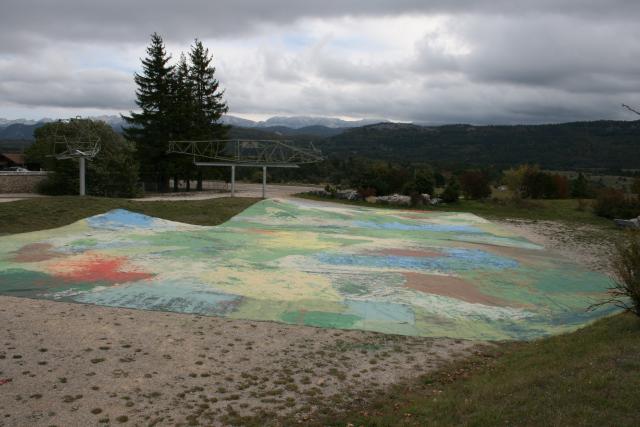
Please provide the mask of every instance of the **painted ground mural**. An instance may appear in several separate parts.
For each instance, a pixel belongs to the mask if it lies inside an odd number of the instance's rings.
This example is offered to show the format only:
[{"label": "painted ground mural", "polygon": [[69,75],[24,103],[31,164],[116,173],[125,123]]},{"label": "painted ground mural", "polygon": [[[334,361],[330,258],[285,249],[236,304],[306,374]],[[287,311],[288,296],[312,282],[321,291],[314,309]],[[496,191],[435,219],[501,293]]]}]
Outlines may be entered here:
[{"label": "painted ground mural", "polygon": [[571,330],[593,319],[612,312],[610,308],[588,313],[584,310],[609,286],[607,277],[587,270],[472,214],[362,208],[303,201],[267,200],[257,203],[221,226],[207,227],[171,222],[117,209],[58,229],[2,237],[0,247],[0,294],[121,307],[181,312],[325,327],[359,329],[407,335],[477,339],[528,339]]}]

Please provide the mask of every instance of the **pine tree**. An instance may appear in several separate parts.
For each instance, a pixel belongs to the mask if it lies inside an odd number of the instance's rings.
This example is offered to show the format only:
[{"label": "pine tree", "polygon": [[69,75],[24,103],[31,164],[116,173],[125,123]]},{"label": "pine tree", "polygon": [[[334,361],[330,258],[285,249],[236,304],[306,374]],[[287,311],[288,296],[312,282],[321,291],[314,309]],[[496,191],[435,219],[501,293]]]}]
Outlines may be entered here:
[{"label": "pine tree", "polygon": [[[193,138],[198,139],[221,139],[225,137],[228,128],[220,123],[221,116],[228,111],[227,103],[223,100],[224,91],[219,90],[219,83],[215,76],[215,69],[212,65],[213,57],[200,41],[196,39],[189,54],[190,63],[189,78],[193,92],[194,109],[193,124]],[[198,169],[197,184],[197,189],[202,191],[202,172]]]},{"label": "pine tree", "polygon": [[169,158],[166,153],[168,142],[172,136],[172,127],[170,120],[172,113],[172,93],[173,66],[169,65],[170,56],[166,52],[162,37],[155,32],[151,37],[151,42],[147,49],[147,57],[142,60],[143,74],[136,73],[134,79],[137,86],[136,95],[136,103],[141,111],[137,113],[133,112],[123,118],[129,126],[123,130],[127,138],[135,142],[141,167],[141,173],[143,180],[147,183],[155,183],[160,191],[166,191],[168,187],[168,169],[170,165]]},{"label": "pine tree", "polygon": [[224,91],[219,91],[219,83],[215,76],[215,68],[211,64],[213,59],[208,50],[197,38],[189,53],[190,61],[190,71],[189,75],[192,86],[195,106],[194,127],[195,137],[203,139],[218,138],[222,137],[226,132],[226,128],[219,122],[223,114],[227,112],[228,108],[223,99]]},{"label": "pine tree", "polygon": [[[189,77],[189,66],[185,55],[181,54],[180,58],[173,71],[171,83],[172,106],[170,112],[171,135],[174,140],[185,140],[192,139],[194,132],[194,121],[195,107],[193,86]],[[170,155],[171,165],[171,172],[173,176],[174,191],[178,191],[178,185],[179,177],[184,177],[187,184],[187,189],[189,189],[190,178],[195,168],[191,159],[185,156],[177,154]]]}]

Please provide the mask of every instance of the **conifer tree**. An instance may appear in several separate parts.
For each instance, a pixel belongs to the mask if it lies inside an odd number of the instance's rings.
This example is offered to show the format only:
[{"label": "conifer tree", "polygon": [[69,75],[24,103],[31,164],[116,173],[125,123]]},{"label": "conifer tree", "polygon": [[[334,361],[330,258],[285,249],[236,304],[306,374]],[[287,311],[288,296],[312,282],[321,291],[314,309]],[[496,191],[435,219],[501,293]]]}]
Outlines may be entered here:
[{"label": "conifer tree", "polygon": [[227,112],[228,108],[223,99],[224,91],[219,90],[219,83],[215,76],[215,67],[211,65],[213,57],[200,41],[196,39],[189,54],[190,60],[190,71],[189,75],[193,91],[195,105],[194,126],[195,137],[204,139],[215,138],[219,138],[225,134],[226,130],[224,126],[219,122],[223,114]]},{"label": "conifer tree", "polygon": [[[172,105],[170,112],[170,121],[172,138],[178,140],[187,140],[192,138],[194,134],[194,121],[195,107],[193,86],[189,77],[189,66],[185,55],[181,54],[178,62],[173,71],[171,83]],[[185,186],[189,189],[190,178],[195,168],[191,159],[185,156],[174,154],[170,156],[171,164],[171,172],[173,176],[174,191],[178,191],[178,182],[180,177],[185,178],[187,185]]]},{"label": "conifer tree", "polygon": [[[189,54],[190,63],[189,78],[193,92],[194,109],[193,124],[193,139],[221,139],[225,137],[228,128],[220,123],[221,116],[228,111],[227,103],[223,100],[224,91],[219,90],[219,83],[215,76],[215,68],[212,64],[213,58],[200,40],[196,39]],[[198,169],[197,189],[202,190],[202,173]]]},{"label": "conifer tree", "polygon": [[143,74],[136,73],[134,79],[137,86],[136,95],[136,103],[141,112],[132,112],[123,118],[130,127],[124,128],[125,136],[136,143],[138,157],[140,161],[142,178],[147,184],[154,183],[159,191],[166,191],[168,187],[168,169],[170,165],[169,158],[166,153],[168,142],[171,138],[172,128],[170,121],[173,106],[171,94],[172,90],[173,66],[169,65],[170,56],[166,52],[162,37],[155,32],[151,37],[151,42],[147,49],[147,57],[142,60]]}]

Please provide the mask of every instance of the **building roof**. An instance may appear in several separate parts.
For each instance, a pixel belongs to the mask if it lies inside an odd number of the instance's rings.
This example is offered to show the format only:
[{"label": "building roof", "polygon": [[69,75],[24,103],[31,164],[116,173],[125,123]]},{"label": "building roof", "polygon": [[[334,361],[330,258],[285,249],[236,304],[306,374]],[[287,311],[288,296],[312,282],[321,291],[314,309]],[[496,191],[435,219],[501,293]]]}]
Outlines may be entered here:
[{"label": "building roof", "polygon": [[24,165],[25,161],[24,155],[21,153],[0,153],[0,158],[4,157],[5,158],[11,162],[17,165]]}]

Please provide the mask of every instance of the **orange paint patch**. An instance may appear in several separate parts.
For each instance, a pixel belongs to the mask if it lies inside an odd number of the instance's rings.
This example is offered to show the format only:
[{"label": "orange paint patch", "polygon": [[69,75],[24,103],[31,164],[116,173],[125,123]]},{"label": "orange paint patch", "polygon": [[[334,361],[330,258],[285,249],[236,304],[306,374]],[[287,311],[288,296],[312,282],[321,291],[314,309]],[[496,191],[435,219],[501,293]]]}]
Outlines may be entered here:
[{"label": "orange paint patch", "polygon": [[507,302],[499,298],[483,294],[472,284],[456,277],[448,276],[422,274],[420,273],[407,272],[403,274],[406,281],[405,286],[421,292],[454,298],[471,303],[476,303],[495,306],[509,306]]},{"label": "orange paint patch", "polygon": [[270,235],[275,234],[276,232],[272,230],[259,229],[255,228],[251,228],[247,229],[248,232],[257,234]]},{"label": "orange paint patch", "polygon": [[441,257],[445,255],[436,251],[418,250],[405,249],[397,248],[392,248],[388,249],[382,249],[371,253],[374,255],[401,256],[410,257]]},{"label": "orange paint patch", "polygon": [[35,243],[31,244],[28,244],[16,251],[10,260],[14,262],[27,263],[44,261],[58,257],[66,256],[63,254],[56,253],[50,250],[54,247],[47,243]]},{"label": "orange paint patch", "polygon": [[113,257],[109,258],[92,255],[88,256],[83,256],[55,266],[57,271],[56,276],[71,282],[99,282],[118,283],[129,282],[147,279],[155,276],[151,273],[135,271],[126,268],[127,260],[125,257]]}]

